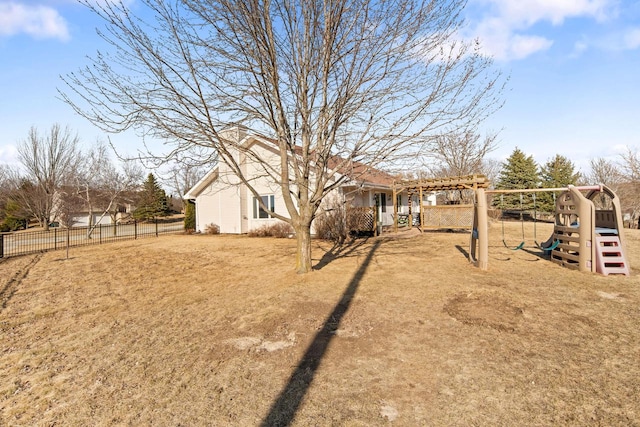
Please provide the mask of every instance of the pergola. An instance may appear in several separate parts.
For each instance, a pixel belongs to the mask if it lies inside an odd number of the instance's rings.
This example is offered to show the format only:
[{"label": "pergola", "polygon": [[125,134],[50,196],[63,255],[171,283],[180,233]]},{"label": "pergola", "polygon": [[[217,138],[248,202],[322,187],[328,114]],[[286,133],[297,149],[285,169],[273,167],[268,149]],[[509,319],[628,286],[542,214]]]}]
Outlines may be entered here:
[{"label": "pergola", "polygon": [[[490,183],[487,177],[482,174],[475,174],[471,175],[439,178],[394,181],[392,188],[393,192],[394,214],[394,230],[397,231],[398,227],[398,217],[397,194],[406,191],[409,195],[409,214],[411,214],[411,195],[415,194],[419,194],[420,203],[422,203],[424,193],[428,193],[440,191],[471,190],[476,190],[480,188],[488,188]],[[421,217],[421,224],[424,224],[424,210],[421,205],[420,213]],[[408,223],[409,227],[413,225],[411,219]]]}]

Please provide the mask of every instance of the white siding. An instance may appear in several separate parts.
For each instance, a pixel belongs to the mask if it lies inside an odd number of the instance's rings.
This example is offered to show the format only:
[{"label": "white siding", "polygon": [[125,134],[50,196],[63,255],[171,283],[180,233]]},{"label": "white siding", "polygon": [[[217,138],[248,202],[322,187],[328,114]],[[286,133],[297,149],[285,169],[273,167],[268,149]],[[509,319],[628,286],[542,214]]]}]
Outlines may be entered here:
[{"label": "white siding", "polygon": [[[280,221],[274,218],[254,218],[253,212],[255,195],[221,162],[218,166],[218,173],[209,177],[211,184],[207,185],[204,180],[201,187],[196,186],[193,190],[196,201],[196,230],[204,232],[209,224],[218,224],[221,233],[244,233]],[[275,213],[285,217],[289,216],[278,182],[279,177],[272,174],[280,168],[280,157],[272,146],[259,140],[247,139],[254,144],[251,147],[252,155],[273,166],[271,170],[265,172],[264,165],[254,161],[248,156],[238,154],[234,157],[253,187],[260,196],[274,196]],[[356,187],[345,189],[336,189],[326,198],[350,203],[355,206],[374,206],[374,194],[381,190],[354,191]],[[383,191],[386,195],[386,211],[382,217],[384,225],[392,223],[393,203],[391,191]],[[243,138],[243,132],[238,132],[236,138]],[[295,192],[297,188],[290,188]]]},{"label": "white siding", "polygon": [[[247,176],[253,177],[251,184],[260,196],[274,196],[274,211],[278,214],[289,217],[283,198],[280,185],[267,176],[267,172],[262,165],[254,161],[249,161],[245,164]],[[247,188],[245,188],[247,200],[246,211],[243,213],[247,220],[247,232],[268,225],[281,221],[274,218],[254,218],[253,212],[254,204],[254,194]],[[279,169],[280,157],[271,150],[267,149],[260,145],[256,145],[253,150],[262,160],[270,165],[275,169]]]},{"label": "white siding", "polygon": [[220,164],[218,170],[217,178],[211,184],[201,191],[196,198],[196,230],[200,232],[205,232],[208,225],[213,224],[218,225],[221,233],[241,233],[240,212],[240,201],[239,194],[240,189],[239,180],[232,174],[228,170],[225,165]]}]

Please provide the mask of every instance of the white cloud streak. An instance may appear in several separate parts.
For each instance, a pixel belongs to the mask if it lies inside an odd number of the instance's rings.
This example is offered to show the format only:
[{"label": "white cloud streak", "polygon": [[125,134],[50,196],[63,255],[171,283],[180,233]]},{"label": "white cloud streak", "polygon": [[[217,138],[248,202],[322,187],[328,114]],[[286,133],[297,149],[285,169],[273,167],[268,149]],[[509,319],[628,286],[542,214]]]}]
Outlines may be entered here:
[{"label": "white cloud streak", "polygon": [[627,50],[631,50],[640,48],[640,27],[636,28],[633,28],[626,31],[623,38],[623,49]]},{"label": "white cloud streak", "polygon": [[13,36],[19,34],[26,34],[37,39],[53,38],[65,41],[70,39],[68,27],[64,18],[53,8],[41,5],[30,5],[14,2],[0,2],[0,36]]},{"label": "white cloud streak", "polygon": [[500,61],[516,60],[525,58],[537,52],[545,51],[553,45],[554,41],[540,35],[532,33],[532,27],[538,23],[545,22],[555,26],[562,25],[565,20],[578,17],[586,17],[601,21],[606,20],[614,6],[614,0],[478,0],[473,4],[481,7],[485,11],[485,15],[471,26],[471,35],[480,39],[485,53]]}]

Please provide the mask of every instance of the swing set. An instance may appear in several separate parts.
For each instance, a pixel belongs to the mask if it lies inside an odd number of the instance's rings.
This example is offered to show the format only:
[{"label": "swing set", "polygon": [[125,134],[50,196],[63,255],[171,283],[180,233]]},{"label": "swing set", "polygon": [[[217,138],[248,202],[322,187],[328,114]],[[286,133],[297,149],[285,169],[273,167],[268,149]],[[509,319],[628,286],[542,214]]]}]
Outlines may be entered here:
[{"label": "swing set", "polygon": [[[504,201],[504,193],[507,190],[502,190],[500,194],[501,225],[502,233],[502,241],[505,247],[514,251],[523,249],[525,245],[526,239],[525,237],[524,216],[525,209],[523,207],[523,192],[532,190],[516,190],[520,191],[519,198],[519,212],[522,236],[522,240],[518,245],[514,246],[509,245],[506,241],[505,228]],[[545,252],[553,250],[559,245],[560,241],[552,237],[545,242],[539,243],[537,239],[537,219],[538,215],[536,199],[536,192],[532,192],[533,208],[533,225],[534,243],[536,247],[545,251]],[[552,193],[554,206],[555,206],[556,198],[555,193]],[[500,190],[496,190],[492,192],[497,192]]]},{"label": "swing set", "polygon": [[[502,239],[504,246],[514,251],[523,249],[525,245],[523,193],[533,193],[533,212],[534,240],[537,247],[545,251],[553,262],[569,268],[603,274],[630,274],[623,247],[622,232],[622,221],[619,198],[610,188],[602,184],[590,186],[572,186],[555,188],[488,190],[481,188],[476,189],[473,224],[469,252],[469,260],[482,270],[488,270],[488,219],[487,194],[501,194],[501,207],[504,207],[504,194],[520,193],[520,215],[522,234],[522,242],[515,246],[509,246],[505,235],[504,214],[502,218]],[[553,233],[546,242],[539,243],[536,237],[538,208],[534,195],[539,192],[554,192],[555,216]],[[594,200],[598,196],[608,200],[608,205],[595,207]],[[555,192],[561,193],[556,197]]]}]

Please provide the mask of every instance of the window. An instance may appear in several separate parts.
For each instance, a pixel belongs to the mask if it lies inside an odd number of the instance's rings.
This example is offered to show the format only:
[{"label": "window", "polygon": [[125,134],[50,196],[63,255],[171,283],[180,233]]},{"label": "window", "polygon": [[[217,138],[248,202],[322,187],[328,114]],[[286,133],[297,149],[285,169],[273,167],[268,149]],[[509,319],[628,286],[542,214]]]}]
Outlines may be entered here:
[{"label": "window", "polygon": [[386,212],[386,206],[387,204],[386,199],[386,195],[385,193],[381,193],[380,196],[381,212],[384,213]]},{"label": "window", "polygon": [[[255,196],[253,199],[253,219],[266,219],[271,217],[267,211],[263,209],[258,200]],[[274,195],[268,195],[266,196],[261,196],[260,198],[264,204],[268,207],[271,212],[275,211],[275,199]]]}]

